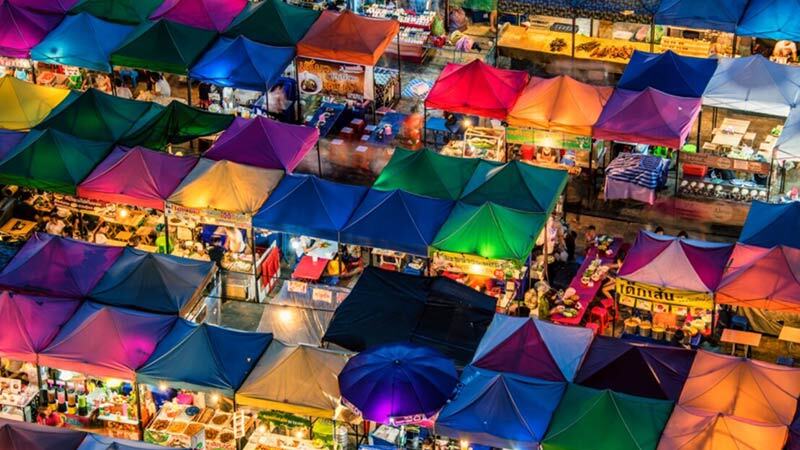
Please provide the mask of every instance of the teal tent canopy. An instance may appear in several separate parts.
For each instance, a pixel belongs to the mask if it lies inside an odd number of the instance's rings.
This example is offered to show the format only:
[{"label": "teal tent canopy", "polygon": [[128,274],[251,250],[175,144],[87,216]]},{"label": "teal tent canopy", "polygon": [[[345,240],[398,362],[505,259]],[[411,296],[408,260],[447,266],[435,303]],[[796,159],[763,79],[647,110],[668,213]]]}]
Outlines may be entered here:
[{"label": "teal tent canopy", "polygon": [[428,149],[413,151],[400,148],[396,148],[389,162],[384,168],[378,178],[373,185],[374,189],[385,191],[399,189],[419,195],[442,199],[457,200],[461,194],[462,190],[473,174],[479,162],[479,159],[445,156]]},{"label": "teal tent canopy", "polygon": [[320,12],[301,7],[290,5],[281,0],[265,0],[260,2],[250,2],[246,8],[237,16],[226,31],[226,35],[232,37],[242,35],[254,41],[275,46],[295,46],[304,36],[320,15]]},{"label": "teal tent canopy", "polygon": [[501,165],[487,161],[481,161],[474,173],[462,192],[461,201],[470,204],[479,206],[489,201],[502,206],[522,211],[551,213],[566,184],[568,177],[567,171],[562,170],[539,167],[516,161]]},{"label": "teal tent canopy", "polygon": [[74,13],[86,12],[96,17],[106,20],[114,22],[130,24],[138,24],[144,22],[152,11],[164,1],[162,0],[81,0],[71,8],[70,13]]},{"label": "teal tent canopy", "polygon": [[158,150],[164,149],[170,144],[180,144],[197,138],[216,134],[228,128],[234,119],[234,115],[213,113],[187,105],[174,99],[170,104],[151,119],[148,123],[129,133],[122,139],[121,144],[132,147],[141,146]]}]

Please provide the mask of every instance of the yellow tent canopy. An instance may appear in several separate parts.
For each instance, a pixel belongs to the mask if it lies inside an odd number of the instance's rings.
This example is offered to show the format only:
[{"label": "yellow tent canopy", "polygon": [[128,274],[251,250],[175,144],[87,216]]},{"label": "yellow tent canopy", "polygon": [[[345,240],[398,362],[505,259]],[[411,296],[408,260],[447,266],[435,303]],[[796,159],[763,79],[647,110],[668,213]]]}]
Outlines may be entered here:
[{"label": "yellow tent canopy", "polygon": [[0,77],[0,104],[4,106],[0,110],[0,128],[11,130],[23,130],[31,128],[38,124],[59,104],[70,94],[70,90],[35,85],[10,76]]}]

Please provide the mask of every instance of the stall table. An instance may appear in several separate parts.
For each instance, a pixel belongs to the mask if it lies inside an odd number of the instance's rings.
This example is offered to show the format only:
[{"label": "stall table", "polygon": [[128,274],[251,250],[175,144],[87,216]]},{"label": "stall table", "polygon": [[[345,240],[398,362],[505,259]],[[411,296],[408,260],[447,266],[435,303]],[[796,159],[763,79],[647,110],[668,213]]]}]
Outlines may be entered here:
[{"label": "stall table", "polygon": [[739,146],[743,138],[744,134],[732,133],[727,133],[720,131],[713,136],[712,143],[719,146],[730,147],[735,147]]},{"label": "stall table", "polygon": [[28,237],[35,228],[37,224],[35,222],[14,218],[12,218],[0,228],[0,232],[11,236],[24,238]]},{"label": "stall table", "polygon": [[750,125],[750,121],[730,118],[725,118],[721,124],[719,128],[722,130],[732,130],[733,133],[742,135],[746,134],[748,129]]},{"label": "stall table", "polygon": [[330,260],[323,258],[316,258],[305,254],[300,261],[292,274],[292,278],[313,281],[319,280],[322,276],[328,263]]},{"label": "stall table", "polygon": [[749,347],[759,347],[762,334],[760,333],[731,329],[724,329],[721,337],[719,341],[732,344],[732,350],[731,355],[735,354],[736,345],[740,344],[745,346],[745,355],[746,355]]}]

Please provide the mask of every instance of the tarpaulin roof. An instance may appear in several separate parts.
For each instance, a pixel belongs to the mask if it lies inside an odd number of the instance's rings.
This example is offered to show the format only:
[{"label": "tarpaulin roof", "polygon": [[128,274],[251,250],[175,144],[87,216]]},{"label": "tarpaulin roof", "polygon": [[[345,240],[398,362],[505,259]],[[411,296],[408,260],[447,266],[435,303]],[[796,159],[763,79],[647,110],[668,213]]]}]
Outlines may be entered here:
[{"label": "tarpaulin roof", "polygon": [[75,194],[77,186],[109,152],[111,148],[110,144],[78,138],[52,129],[30,131],[0,162],[0,183],[24,186],[58,193]]},{"label": "tarpaulin roof", "polygon": [[35,126],[43,120],[51,111],[71,94],[70,90],[41,86],[26,82],[10,76],[0,77],[0,104],[4,105],[0,110],[0,128],[12,130],[24,130]]},{"label": "tarpaulin roof", "polygon": [[360,351],[372,346],[390,342],[410,341],[434,347],[461,364],[468,364],[494,314],[496,299],[480,293],[469,287],[445,278],[431,278],[381,270],[369,266],[348,296],[337,309],[323,340],[354,351]]},{"label": "tarpaulin roof", "polygon": [[146,21],[148,16],[163,0],[81,0],[69,11],[72,13],[87,12],[96,17],[114,22],[133,24],[138,24]]},{"label": "tarpaulin roof", "polygon": [[670,401],[638,397],[614,392],[610,390],[597,390],[570,383],[550,423],[550,427],[542,444],[543,450],[580,450],[590,448],[594,450],[645,449],[654,449],[670,415],[673,405]]},{"label": "tarpaulin roof", "polygon": [[58,105],[43,122],[36,127],[42,129],[52,128],[85,139],[109,142],[116,141],[124,137],[127,133],[136,131],[141,127],[147,124],[164,109],[157,103],[125,99],[92,88],[77,96],[72,96]]},{"label": "tarpaulin roof", "polygon": [[800,159],[800,108],[792,107],[784,124],[783,129],[774,146],[774,157],[779,160],[792,160],[796,161]]},{"label": "tarpaulin roof", "polygon": [[51,30],[58,25],[62,18],[62,14],[52,14],[35,12],[26,8],[16,6],[8,1],[0,2],[0,56],[15,58],[28,58],[30,50],[40,42],[47,34]]},{"label": "tarpaulin roof", "polygon": [[243,11],[235,18],[226,32],[228,36],[235,36],[242,35],[254,41],[277,46],[295,46],[304,36],[320,15],[319,11],[288,4],[282,0],[264,0],[260,2],[249,2]]},{"label": "tarpaulin roof", "polygon": [[750,0],[736,28],[736,33],[741,36],[756,36],[770,39],[795,41],[800,39],[800,17],[795,13],[800,4],[797,0]]},{"label": "tarpaulin roof", "polygon": [[264,92],[270,89],[281,76],[294,57],[295,51],[293,47],[276,47],[252,41],[243,36],[233,38],[221,38],[189,69],[189,75],[193,79],[221,86]]},{"label": "tarpaulin roof", "polygon": [[176,156],[139,147],[128,149],[118,146],[77,187],[77,196],[113,203],[163,210],[168,197],[195,166],[197,158]]},{"label": "tarpaulin roof", "polygon": [[768,248],[779,245],[783,245],[795,248],[800,248],[800,233],[797,233],[797,225],[800,221],[800,203],[792,202],[781,204],[768,203],[754,200],[751,205],[738,241],[747,244]]},{"label": "tarpaulin roof", "polygon": [[647,88],[653,88],[664,93],[683,97],[700,98],[717,67],[717,60],[710,58],[698,58],[679,55],[670,50],[663,53],[649,53],[635,50],[616,88],[634,91],[641,91]]},{"label": "tarpaulin roof", "polygon": [[678,402],[682,406],[698,408],[767,423],[788,425],[792,422],[800,395],[800,369],[772,364],[764,362],[703,351],[698,351],[690,373]]},{"label": "tarpaulin roof", "polygon": [[386,191],[400,189],[414,194],[436,198],[456,200],[460,197],[462,190],[474,172],[479,160],[474,158],[463,158],[442,155],[427,148],[416,151],[396,148],[390,160],[384,168],[373,185],[374,189]]},{"label": "tarpaulin roof", "polygon": [[419,196],[399,190],[389,191],[380,191],[371,188],[340,233],[340,240],[345,243],[398,251],[419,255],[428,255],[428,246],[433,242],[438,231],[447,218],[453,206],[452,201]]},{"label": "tarpaulin roof", "polygon": [[525,88],[508,114],[507,121],[511,126],[532,128],[544,130],[568,133],[585,136],[591,136],[593,127],[600,115],[605,104],[613,91],[611,87],[595,86],[578,81],[565,75],[548,79],[533,77]]},{"label": "tarpaulin roof", "polygon": [[64,325],[80,305],[81,301],[76,299],[65,299],[41,296],[31,296],[10,291],[1,291],[0,296],[0,327],[3,331],[0,335],[0,355],[6,358],[20,361],[35,362],[37,353],[45,349],[56,335],[62,325]]},{"label": "tarpaulin roof", "polygon": [[399,30],[399,23],[395,20],[389,20],[364,17],[349,11],[338,13],[326,9],[319,17],[310,28],[303,38],[296,44],[298,56],[369,66],[374,66],[378,61]]},{"label": "tarpaulin roof", "polygon": [[627,280],[665,288],[680,289],[697,292],[714,292],[719,284],[729,257],[733,250],[733,244],[715,243],[659,235],[645,231],[640,231],[634,244],[628,253],[619,272],[620,277]]},{"label": "tarpaulin roof", "polygon": [[768,249],[739,243],[735,247],[728,266],[715,296],[718,303],[745,307],[788,312],[800,312],[800,249],[779,246]]},{"label": "tarpaulin roof", "polygon": [[521,71],[495,68],[478,59],[466,64],[448,63],[442,71],[427,96],[425,102],[426,107],[430,109],[437,109],[450,112],[477,115],[483,117],[505,120],[528,81],[528,73]]},{"label": "tarpaulin roof", "polygon": [[91,290],[122,252],[122,248],[98,245],[42,233],[35,233],[24,245],[0,273],[0,285],[14,290],[75,298],[85,298]]},{"label": "tarpaulin roof", "polygon": [[[39,356],[39,362],[42,366],[81,373],[98,377],[108,377],[132,380],[135,375],[135,370],[142,366],[151,354],[160,340],[169,332],[176,320],[175,316],[150,314],[123,308],[117,308],[85,302],[64,326],[49,346]],[[197,366],[184,364],[196,370],[207,365]]]},{"label": "tarpaulin roof", "polygon": [[81,13],[73,16],[68,16],[35,47],[31,51],[31,59],[51,64],[75,66],[102,72],[111,72],[112,68],[109,62],[111,52],[117,48],[133,30],[132,26],[103,21],[87,13]]},{"label": "tarpaulin roof", "polygon": [[71,8],[75,4],[77,0],[6,0],[6,2],[16,6],[39,12],[63,14]]},{"label": "tarpaulin roof", "polygon": [[545,168],[524,163],[520,161],[514,161],[500,165],[489,161],[481,160],[472,176],[462,192],[460,200],[465,203],[479,206],[489,201],[505,207],[522,211],[551,213],[568,180],[568,174],[565,170]]},{"label": "tarpaulin roof", "polygon": [[37,424],[0,419],[0,447],[4,450],[77,450],[87,433],[81,431],[43,426]]},{"label": "tarpaulin roof", "polygon": [[193,169],[167,200],[171,203],[194,209],[212,209],[229,212],[245,214],[252,214],[256,213],[283,176],[283,171],[248,166],[224,160],[218,161],[201,158]]},{"label": "tarpaulin roof", "polygon": [[349,354],[305,345],[288,345],[276,340],[271,343],[236,394],[236,404],[272,410],[279,410],[306,416],[335,418],[340,396],[338,381],[338,376],[347,362]]},{"label": "tarpaulin roof", "polygon": [[294,234],[303,235],[335,241],[339,239],[339,232],[344,226],[365,195],[367,187],[342,184],[307,175],[287,175],[281,181],[258,212],[253,218],[253,226],[260,228]]},{"label": "tarpaulin roof", "polygon": [[561,326],[531,318],[514,317],[501,314],[496,314],[479,345],[471,362],[472,366],[504,373],[511,373],[544,380],[572,382],[579,367],[592,341],[593,334],[589,328]]},{"label": "tarpaulin roof", "polygon": [[658,450],[671,450],[675,449],[690,450],[723,449],[781,449],[786,441],[787,429],[785,425],[770,424],[719,413],[676,405],[659,441]]},{"label": "tarpaulin roof", "polygon": [[217,36],[215,32],[164,20],[143,23],[112,53],[111,63],[116,65],[176,74],[187,74],[188,70]]},{"label": "tarpaulin roof", "polygon": [[[216,326],[205,323],[199,325],[179,318],[173,329],[161,341],[147,361],[137,372],[137,382],[154,385],[165,381],[170,387],[195,391],[218,390],[228,397],[232,397],[234,393],[241,385],[272,340],[272,334],[240,331]],[[190,361],[197,362],[191,365]]]},{"label": "tarpaulin roof", "polygon": [[707,29],[718,30],[733,33],[746,7],[748,0],[707,0],[700,2],[693,0],[661,0],[658,10],[655,15],[655,24],[670,25],[699,29]]},{"label": "tarpaulin roof", "polygon": [[227,160],[242,164],[269,169],[283,169],[291,173],[310,150],[316,145],[319,138],[319,129],[312,127],[284,123],[260,116],[253,119],[237,118],[231,125],[217,140],[214,145],[204,156],[213,160]]},{"label": "tarpaulin roof", "polygon": [[644,397],[677,401],[694,360],[695,352],[682,348],[653,345],[644,345],[610,337],[598,336],[593,342],[576,377],[576,382],[582,385],[599,389],[610,389],[614,391]]},{"label": "tarpaulin roof", "polygon": [[461,385],[455,398],[442,409],[436,421],[436,430],[437,434],[496,448],[523,449],[538,449],[538,445],[544,436],[553,414],[565,390],[566,383],[541,380],[508,373],[502,373],[489,370],[479,369],[470,366],[464,370],[461,379]]},{"label": "tarpaulin roof", "polygon": [[248,0],[165,0],[150,16],[151,20],[164,19],[198,28],[223,32],[231,22],[247,5]]},{"label": "tarpaulin roof", "polygon": [[718,66],[703,95],[703,104],[709,106],[784,117],[788,115],[791,107],[796,106],[800,95],[800,68],[793,67],[773,62],[757,54],[752,56],[732,59],[728,58],[720,59]]},{"label": "tarpaulin roof", "polygon": [[90,298],[100,303],[116,306],[137,309],[155,313],[180,314],[188,303],[199,295],[213,272],[214,263],[209,261],[201,261],[161,254],[152,253],[128,247],[108,270],[90,293]]},{"label": "tarpaulin roof", "polygon": [[230,114],[220,114],[193,107],[177,100],[173,100],[147,123],[127,134],[121,142],[123,145],[132,146],[140,145],[152,149],[164,149],[170,144],[181,144],[200,137],[212,135],[223,131],[233,123],[235,116]]},{"label": "tarpaulin roof", "polygon": [[[142,442],[104,436],[96,434],[87,434],[87,436],[78,448],[78,450],[163,450],[163,446],[155,445]],[[179,450],[188,450],[188,448],[179,447]]]},{"label": "tarpaulin roof", "polygon": [[672,148],[681,148],[684,143],[701,108],[701,99],[680,97],[664,93],[652,88],[647,88],[640,92],[616,89],[610,98],[594,128],[594,137],[598,139],[632,142],[640,144],[661,145]]}]

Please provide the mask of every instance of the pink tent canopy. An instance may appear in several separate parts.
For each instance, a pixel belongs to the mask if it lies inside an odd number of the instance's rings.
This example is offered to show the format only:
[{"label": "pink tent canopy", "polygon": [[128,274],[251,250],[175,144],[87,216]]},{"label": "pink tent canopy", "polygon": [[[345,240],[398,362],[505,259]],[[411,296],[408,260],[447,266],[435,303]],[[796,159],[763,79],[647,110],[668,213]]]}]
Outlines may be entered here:
[{"label": "pink tent canopy", "polygon": [[48,33],[59,24],[64,15],[40,13],[14,5],[7,1],[0,1],[0,56],[16,58],[28,58],[31,49],[39,43]]},{"label": "pink tent canopy", "polygon": [[214,145],[204,156],[213,160],[226,160],[242,164],[269,169],[283,169],[288,172],[292,172],[305,156],[316,144],[319,138],[319,130],[316,128],[283,123],[259,116],[253,119],[236,118],[231,125],[219,138]]},{"label": "pink tent canopy", "polygon": [[234,18],[244,9],[249,0],[165,0],[150,16],[151,20],[165,19],[186,25],[219,32],[225,31]]},{"label": "pink tent canopy", "polygon": [[161,339],[170,331],[176,320],[175,316],[160,315],[119,308],[104,306],[86,302],[64,326],[54,340],[39,356],[39,364],[47,367],[72,371],[99,377],[111,377],[132,380],[136,370],[146,362]]},{"label": "pink tent canopy", "polygon": [[39,12],[50,13],[65,14],[78,0],[5,0],[6,2],[16,6]]},{"label": "pink tent canopy", "polygon": [[644,144],[665,146],[678,149],[682,147],[701,108],[701,98],[685,98],[667,94],[652,88],[648,88],[640,92],[616,89],[605,106],[594,128],[593,136],[598,139],[622,141]]},{"label": "pink tent canopy", "polygon": [[2,290],[0,294],[0,327],[3,331],[0,335],[0,356],[20,361],[35,362],[37,353],[41,352],[55,337],[62,325],[66,323],[80,305],[81,301],[76,299],[64,299],[48,297],[30,296]]},{"label": "pink tent canopy", "polygon": [[800,313],[800,249],[782,246],[774,247],[770,249],[742,244],[737,244],[731,257],[729,266],[724,275],[716,294],[718,303],[796,313]]},{"label": "pink tent canopy", "polygon": [[479,59],[464,65],[448,63],[439,76],[432,88],[425,101],[425,106],[430,109],[436,109],[450,112],[476,115],[481,117],[505,120],[510,111],[528,82],[528,74],[522,71],[499,69],[486,64]]},{"label": "pink tent canopy", "polygon": [[164,210],[165,201],[196,164],[198,158],[188,157],[180,157],[139,147],[128,149],[118,146],[77,188],[77,196],[113,203]]}]

